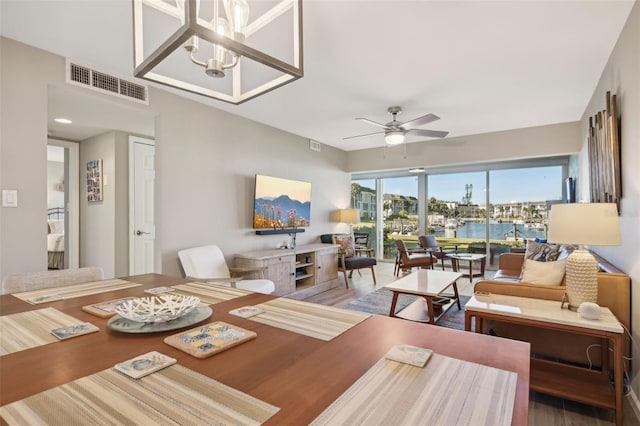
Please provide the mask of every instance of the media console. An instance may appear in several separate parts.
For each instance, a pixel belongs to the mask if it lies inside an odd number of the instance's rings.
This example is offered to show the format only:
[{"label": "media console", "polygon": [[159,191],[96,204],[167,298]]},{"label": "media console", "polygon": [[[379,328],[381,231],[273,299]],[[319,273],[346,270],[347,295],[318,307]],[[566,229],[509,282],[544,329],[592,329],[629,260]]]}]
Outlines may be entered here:
[{"label": "media console", "polygon": [[239,267],[264,267],[264,278],[273,281],[275,285],[275,295],[281,296],[288,295],[302,299],[340,285],[340,281],[338,277],[338,245],[320,244],[298,245],[295,249],[275,249],[259,250],[235,254],[235,265]]}]

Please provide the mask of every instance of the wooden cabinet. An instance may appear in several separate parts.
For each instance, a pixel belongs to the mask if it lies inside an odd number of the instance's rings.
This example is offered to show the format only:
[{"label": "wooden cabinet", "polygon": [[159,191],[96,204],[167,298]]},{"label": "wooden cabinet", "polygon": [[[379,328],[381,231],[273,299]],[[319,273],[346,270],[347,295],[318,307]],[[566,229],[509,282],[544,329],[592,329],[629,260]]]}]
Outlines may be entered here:
[{"label": "wooden cabinet", "polygon": [[286,295],[296,298],[304,298],[322,292],[339,285],[337,258],[338,245],[325,244],[300,245],[294,250],[283,249],[261,250],[235,254],[235,264],[239,267],[249,266],[256,267],[266,267],[264,277],[274,282],[276,290],[274,294],[279,296]]},{"label": "wooden cabinet", "polygon": [[266,269],[264,273],[264,278],[274,282],[276,288],[275,295],[284,295],[295,291],[295,282],[293,278],[294,273],[293,264],[293,255],[285,255],[267,259],[261,264],[255,266],[266,266]]},{"label": "wooden cabinet", "polygon": [[338,276],[338,253],[336,248],[328,248],[316,251],[317,274],[317,283],[320,284],[328,282],[334,279]]}]

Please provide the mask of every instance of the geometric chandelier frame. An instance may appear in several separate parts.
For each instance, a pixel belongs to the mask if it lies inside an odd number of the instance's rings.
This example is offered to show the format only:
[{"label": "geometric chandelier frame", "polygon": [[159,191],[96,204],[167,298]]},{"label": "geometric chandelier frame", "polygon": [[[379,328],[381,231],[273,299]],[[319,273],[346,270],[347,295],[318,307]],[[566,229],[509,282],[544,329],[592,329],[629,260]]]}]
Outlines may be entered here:
[{"label": "geometric chandelier frame", "polygon": [[[302,0],[283,0],[248,24],[246,28],[245,40],[238,40],[216,32],[212,23],[197,16],[200,0],[184,0],[184,8],[179,8],[165,0],[133,0],[134,36],[134,76],[237,105],[303,77],[302,8]],[[219,47],[225,49],[240,59],[225,78],[231,78],[230,92],[215,90],[207,85],[168,75],[155,69],[173,53],[180,50],[193,36]],[[292,40],[291,64],[250,46],[242,42],[288,12],[292,11],[291,33]],[[145,30],[144,25],[145,13],[149,13],[151,7],[155,14],[161,14],[180,23],[180,27],[154,50],[145,57]],[[243,57],[275,70],[278,75],[270,80],[262,83],[256,87],[245,89],[242,83]],[[193,73],[204,72],[194,66]]]}]

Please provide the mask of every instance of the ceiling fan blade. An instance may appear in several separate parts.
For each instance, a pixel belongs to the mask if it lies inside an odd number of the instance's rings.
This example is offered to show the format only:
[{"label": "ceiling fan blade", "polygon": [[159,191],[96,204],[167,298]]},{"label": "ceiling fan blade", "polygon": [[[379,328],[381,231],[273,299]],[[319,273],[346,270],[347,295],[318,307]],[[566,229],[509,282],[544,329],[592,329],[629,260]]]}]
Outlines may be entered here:
[{"label": "ceiling fan blade", "polygon": [[373,132],[375,133],[364,134],[352,136],[342,138],[343,140],[356,138],[368,136],[380,134],[384,134],[386,132]]},{"label": "ceiling fan blade", "polygon": [[408,130],[408,129],[430,123],[439,119],[439,117],[435,115],[430,113],[420,117],[418,117],[412,120],[410,120],[401,124],[401,126]]},{"label": "ceiling fan blade", "polygon": [[423,136],[427,137],[442,138],[447,136],[449,132],[447,131],[440,131],[421,129],[408,129],[407,132],[413,135]]},{"label": "ceiling fan blade", "polygon": [[375,122],[366,118],[356,118],[356,120],[359,120],[364,121],[368,123],[385,129],[389,129],[389,127],[387,125]]}]

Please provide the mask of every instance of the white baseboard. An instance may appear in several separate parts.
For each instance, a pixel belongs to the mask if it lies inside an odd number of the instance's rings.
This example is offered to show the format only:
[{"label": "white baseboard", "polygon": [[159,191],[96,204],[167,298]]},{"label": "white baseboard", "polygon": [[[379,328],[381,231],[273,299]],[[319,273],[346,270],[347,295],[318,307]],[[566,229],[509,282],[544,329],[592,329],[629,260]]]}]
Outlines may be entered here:
[{"label": "white baseboard", "polygon": [[630,391],[627,397],[634,412],[637,419],[640,421],[640,401],[637,396],[631,388]]}]

